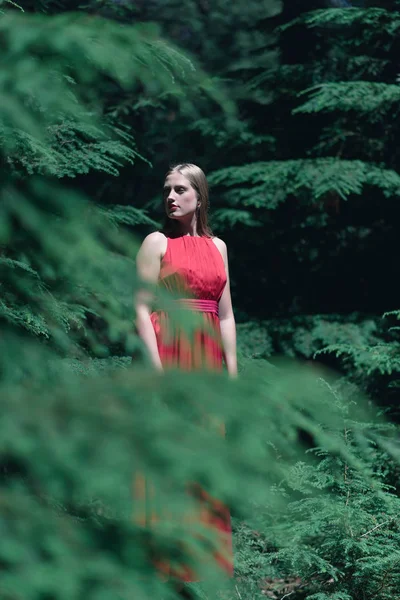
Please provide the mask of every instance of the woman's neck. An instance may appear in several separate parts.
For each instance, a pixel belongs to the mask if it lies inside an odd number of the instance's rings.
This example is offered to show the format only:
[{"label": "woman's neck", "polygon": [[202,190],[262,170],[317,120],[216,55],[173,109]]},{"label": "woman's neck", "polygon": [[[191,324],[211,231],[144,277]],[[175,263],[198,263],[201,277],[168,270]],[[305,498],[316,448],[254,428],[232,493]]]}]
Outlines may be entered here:
[{"label": "woman's neck", "polygon": [[197,221],[195,217],[189,222],[185,222],[179,221],[176,224],[176,230],[180,235],[185,236],[198,237],[199,235],[197,228]]}]

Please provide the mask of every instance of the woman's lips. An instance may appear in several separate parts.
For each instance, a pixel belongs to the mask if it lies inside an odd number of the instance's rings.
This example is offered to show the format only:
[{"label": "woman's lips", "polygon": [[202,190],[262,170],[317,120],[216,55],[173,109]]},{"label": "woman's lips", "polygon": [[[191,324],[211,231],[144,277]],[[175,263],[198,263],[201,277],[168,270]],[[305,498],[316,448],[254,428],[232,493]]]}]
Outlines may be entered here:
[{"label": "woman's lips", "polygon": [[177,210],[178,207],[175,205],[171,205],[169,208],[170,211],[174,211]]}]

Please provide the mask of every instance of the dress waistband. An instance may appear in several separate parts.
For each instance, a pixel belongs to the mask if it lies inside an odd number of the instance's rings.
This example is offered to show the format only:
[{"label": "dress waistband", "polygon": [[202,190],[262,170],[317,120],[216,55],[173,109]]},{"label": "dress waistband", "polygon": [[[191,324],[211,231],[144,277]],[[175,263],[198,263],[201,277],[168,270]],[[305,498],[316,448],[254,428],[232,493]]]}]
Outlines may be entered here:
[{"label": "dress waistband", "polygon": [[184,308],[190,309],[195,311],[215,313],[218,317],[219,313],[219,306],[218,302],[214,300],[198,299],[189,299],[183,298],[176,301]]}]

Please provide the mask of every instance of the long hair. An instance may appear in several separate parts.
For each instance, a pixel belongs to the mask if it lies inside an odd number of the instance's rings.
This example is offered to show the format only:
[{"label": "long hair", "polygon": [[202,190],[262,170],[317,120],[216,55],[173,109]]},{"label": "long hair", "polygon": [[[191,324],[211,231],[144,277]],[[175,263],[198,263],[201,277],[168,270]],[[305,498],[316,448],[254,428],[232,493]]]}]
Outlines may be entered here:
[{"label": "long hair", "polygon": [[[199,236],[208,237],[214,237],[208,222],[209,196],[208,182],[204,173],[201,168],[194,164],[188,163],[181,163],[171,167],[164,177],[166,178],[174,172],[178,172],[182,175],[187,178],[193,188],[195,189],[200,205],[196,212],[196,222],[197,232]],[[173,234],[178,232],[179,223],[166,215],[165,218],[162,231],[167,234]]]}]

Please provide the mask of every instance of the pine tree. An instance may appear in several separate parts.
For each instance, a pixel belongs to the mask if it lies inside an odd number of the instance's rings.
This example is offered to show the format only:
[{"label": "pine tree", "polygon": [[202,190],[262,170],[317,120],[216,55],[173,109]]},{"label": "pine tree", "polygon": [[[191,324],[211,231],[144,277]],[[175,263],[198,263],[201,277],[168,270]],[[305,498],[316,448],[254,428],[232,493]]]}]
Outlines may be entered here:
[{"label": "pine tree", "polygon": [[[3,97],[0,110],[2,179],[2,218],[3,282],[6,278],[12,286],[3,296],[2,315],[7,322],[21,326],[56,343],[70,344],[73,331],[80,341],[93,345],[97,336],[85,326],[89,314],[104,322],[114,318],[112,339],[116,340],[128,333],[121,330],[122,316],[106,291],[115,284],[114,269],[132,269],[132,263],[118,259],[124,232],[117,225],[155,224],[142,208],[131,206],[94,207],[76,194],[66,194],[51,182],[64,177],[73,178],[90,171],[115,176],[123,166],[142,159],[136,147],[134,135],[108,107],[114,89],[121,89],[121,95],[136,94],[151,98],[166,93],[182,94],[184,84],[200,85],[204,76],[195,74],[191,61],[158,37],[157,27],[151,25],[121,26],[114,22],[82,13],[63,13],[47,16],[38,14],[24,15],[15,10],[3,14],[0,24],[3,41]],[[23,294],[12,288],[15,273],[24,276],[25,286]],[[42,219],[47,223],[45,248],[40,240]],[[84,247],[90,259],[98,253],[96,270],[92,272],[92,261],[82,257]],[[130,246],[127,258],[132,259],[136,245],[127,238],[123,243]],[[97,240],[106,237],[108,250],[104,251]],[[124,293],[130,310],[131,298],[129,287]],[[35,199],[30,208],[25,198],[28,194]],[[68,262],[60,262],[61,256],[69,256]]]},{"label": "pine tree", "polygon": [[[230,240],[242,248],[237,258],[259,269],[252,256],[259,254],[265,264],[266,277],[256,279],[253,271],[247,271],[239,278],[248,295],[248,305],[257,305],[257,297],[265,298],[260,315],[279,298],[282,307],[275,306],[276,318],[264,321],[262,329],[255,323],[241,326],[247,335],[244,352],[266,358],[277,352],[319,360],[335,366],[364,387],[381,406],[389,405],[391,419],[398,423],[398,327],[386,325],[379,312],[393,305],[391,261],[395,249],[399,171],[396,146],[398,93],[396,60],[398,17],[393,2],[390,8],[325,9],[307,13],[282,26],[280,44],[282,64],[275,74],[270,73],[264,81],[277,87],[275,109],[278,157],[216,171],[210,179],[223,190],[219,219],[226,222],[227,237],[234,222],[231,215],[244,215]],[[312,448],[319,458],[316,469],[297,464],[287,485],[298,490],[300,495],[283,518],[267,510],[264,525],[258,530],[267,532],[264,541],[245,534],[259,550],[250,554],[248,546],[242,546],[244,568],[251,560],[265,574],[264,591],[272,599],[287,594],[306,599],[393,598],[399,585],[396,515],[398,500],[397,444],[387,446],[382,454],[371,441],[370,468],[374,475],[375,486],[368,486],[332,453]],[[336,500],[333,504],[315,496],[317,489],[333,488]],[[352,445],[352,425],[344,427],[343,443]],[[327,313],[345,312],[349,314],[303,314],[321,311],[321,304]],[[398,317],[398,310],[385,314],[385,321]],[[340,400],[345,408],[351,400],[346,393]],[[301,37],[304,43],[300,49],[294,42]],[[363,288],[368,295],[367,301],[360,299]],[[258,237],[252,223],[260,224]],[[287,297],[282,294],[283,283],[287,288]],[[301,488],[304,481],[313,491]],[[252,280],[257,284],[252,296]]]},{"label": "pine tree", "polygon": [[[383,351],[379,339],[385,344],[390,337],[396,349],[396,331],[389,332],[381,318],[383,312],[396,309],[389,258],[396,248],[397,197],[399,186],[396,113],[398,102],[396,35],[399,13],[385,8],[367,8],[326,9],[300,14],[295,20],[281,23],[279,43],[281,63],[278,69],[266,73],[262,86],[275,88],[275,100],[269,108],[275,121],[276,149],[274,157],[260,154],[260,160],[215,171],[211,178],[220,206],[217,215],[220,226],[226,225],[226,237],[233,249],[233,261],[252,266],[233,275],[240,289],[246,289],[245,305],[249,314],[263,318],[268,315],[274,318],[309,315],[317,330],[319,321],[330,320],[329,312],[338,314],[338,322],[343,322],[345,314],[367,322],[375,314],[376,339],[360,337],[356,346],[350,338],[347,343],[351,355],[366,356],[367,347],[372,346],[375,358]],[[284,324],[281,339],[277,335],[270,351],[274,352],[286,345]],[[296,345],[289,350],[299,356],[311,357]],[[335,335],[330,340],[324,336],[328,346],[336,344]],[[296,333],[296,324],[293,320],[291,339]],[[300,48],[296,42],[300,37],[305,41]],[[318,351],[319,340],[315,339],[312,345]],[[276,328],[272,321],[266,329]],[[371,385],[376,385],[376,378],[372,378]]]}]

